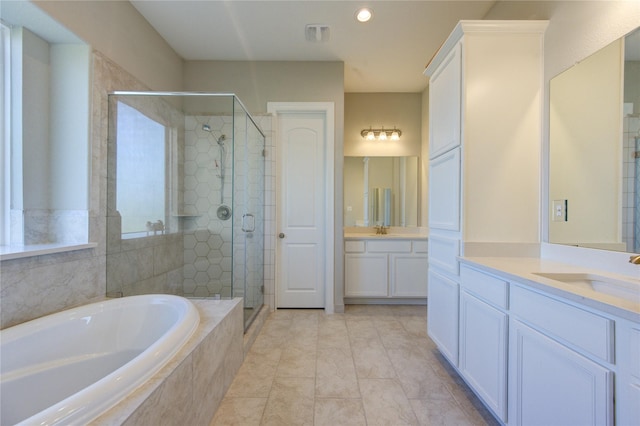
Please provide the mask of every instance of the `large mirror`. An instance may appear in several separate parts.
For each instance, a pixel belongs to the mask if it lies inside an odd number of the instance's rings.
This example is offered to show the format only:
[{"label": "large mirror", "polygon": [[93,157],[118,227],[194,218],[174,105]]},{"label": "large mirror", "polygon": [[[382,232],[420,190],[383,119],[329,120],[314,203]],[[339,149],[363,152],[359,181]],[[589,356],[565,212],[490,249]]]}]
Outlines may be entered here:
[{"label": "large mirror", "polygon": [[418,216],[418,156],[408,156],[404,157],[344,157],[344,227],[385,225],[386,226],[417,226]]},{"label": "large mirror", "polygon": [[602,49],[551,80],[550,85],[549,215],[549,242],[601,249],[640,253],[640,123],[640,29],[636,31]]}]

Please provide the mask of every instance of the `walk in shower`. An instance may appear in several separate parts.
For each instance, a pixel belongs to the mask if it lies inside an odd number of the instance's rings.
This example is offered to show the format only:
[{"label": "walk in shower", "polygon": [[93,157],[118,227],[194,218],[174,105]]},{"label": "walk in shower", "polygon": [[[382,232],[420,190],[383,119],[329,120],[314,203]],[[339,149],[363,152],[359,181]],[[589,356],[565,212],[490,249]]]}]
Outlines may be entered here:
[{"label": "walk in shower", "polygon": [[264,264],[264,156],[265,136],[239,99],[232,94],[133,92],[116,92],[109,95],[109,127],[107,181],[107,294],[113,296],[155,293],[167,293],[196,298],[221,298],[244,297],[246,329],[263,304]]}]

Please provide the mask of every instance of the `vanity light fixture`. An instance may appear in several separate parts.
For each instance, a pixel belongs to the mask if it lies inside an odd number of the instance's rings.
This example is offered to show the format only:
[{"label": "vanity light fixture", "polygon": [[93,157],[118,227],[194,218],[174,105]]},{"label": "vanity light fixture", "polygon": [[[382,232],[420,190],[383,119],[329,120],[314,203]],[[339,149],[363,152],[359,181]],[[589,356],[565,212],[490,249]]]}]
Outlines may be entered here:
[{"label": "vanity light fixture", "polygon": [[375,140],[386,141],[384,140],[398,141],[402,135],[402,131],[394,127],[393,129],[386,129],[383,127],[380,129],[371,129],[373,128],[365,129],[361,130],[361,136],[367,140],[371,141]]},{"label": "vanity light fixture", "polygon": [[355,16],[357,21],[363,23],[365,23],[371,20],[373,16],[373,12],[371,9],[367,8],[362,8],[357,10]]}]

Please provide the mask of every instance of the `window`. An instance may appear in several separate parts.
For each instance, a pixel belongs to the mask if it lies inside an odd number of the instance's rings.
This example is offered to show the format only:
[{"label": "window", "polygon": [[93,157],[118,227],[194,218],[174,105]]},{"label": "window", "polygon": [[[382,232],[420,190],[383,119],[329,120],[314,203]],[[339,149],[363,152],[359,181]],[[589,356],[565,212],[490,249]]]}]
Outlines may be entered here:
[{"label": "window", "polygon": [[[89,240],[89,217],[90,133],[91,48],[30,2],[4,2],[2,18],[11,17],[11,22],[3,21],[0,30],[0,191],[0,259],[4,260],[41,254],[95,247]],[[38,30],[30,30],[30,25]]]},{"label": "window", "polygon": [[166,128],[134,108],[122,102],[117,103],[117,186],[116,205],[121,217],[121,235],[139,236],[141,232],[157,234],[164,232],[166,220],[166,191],[165,154]]},{"label": "window", "polygon": [[0,86],[0,136],[2,142],[0,146],[0,245],[4,245],[9,243],[9,229],[10,223],[9,219],[10,199],[9,161],[10,125],[11,120],[10,111],[11,75],[10,71],[11,67],[10,42],[10,29],[5,25],[0,22],[0,58],[2,58],[2,63],[0,66],[0,81],[2,82]]}]

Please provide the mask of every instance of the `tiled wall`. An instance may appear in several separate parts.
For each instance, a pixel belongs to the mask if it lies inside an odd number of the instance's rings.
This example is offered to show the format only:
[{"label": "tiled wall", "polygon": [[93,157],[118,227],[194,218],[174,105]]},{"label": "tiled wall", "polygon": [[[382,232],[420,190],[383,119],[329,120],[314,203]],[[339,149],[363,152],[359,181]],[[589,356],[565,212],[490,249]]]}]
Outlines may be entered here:
[{"label": "tiled wall", "polygon": [[640,225],[635,225],[639,219],[640,209],[638,205],[638,196],[637,191],[640,190],[640,159],[635,159],[635,153],[640,151],[640,116],[632,116],[624,116],[623,125],[624,132],[623,137],[624,142],[623,151],[623,221],[623,242],[626,243],[628,252],[638,252],[640,249]]},{"label": "tiled wall", "polygon": [[264,181],[264,304],[269,306],[271,310],[275,310],[275,277],[276,245],[277,224],[276,223],[276,172],[277,168],[276,159],[276,150],[274,133],[271,114],[266,114],[252,116],[265,134],[265,158]]},{"label": "tiled wall", "polygon": [[[253,306],[260,303],[260,288],[263,284],[262,266],[264,201],[262,144],[260,138],[256,139],[257,133],[251,132],[251,126],[240,113],[236,116],[185,116],[185,132],[184,199],[181,205],[184,229],[184,295],[198,297],[233,297],[245,296],[245,306]],[[242,231],[244,214],[252,214],[256,229],[252,232]],[[218,216],[219,207],[230,207],[233,219],[223,220]],[[217,141],[221,135],[225,135],[223,151]],[[208,125],[212,132],[203,130],[203,125]],[[245,288],[245,280],[250,284]]]},{"label": "tiled wall", "polygon": [[[184,292],[185,296],[210,297],[217,295],[230,298],[232,285],[232,219],[222,220],[217,217],[217,209],[223,204],[232,208],[233,151],[234,137],[233,116],[185,116],[185,139],[184,190],[183,214],[184,238]],[[223,154],[216,140],[225,134],[225,159],[220,158]],[[205,124],[210,126],[211,133],[201,129]],[[224,167],[224,189],[221,174]]]}]

